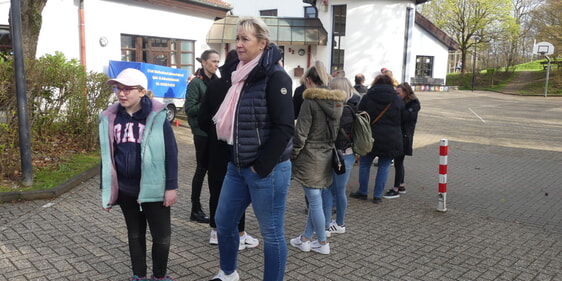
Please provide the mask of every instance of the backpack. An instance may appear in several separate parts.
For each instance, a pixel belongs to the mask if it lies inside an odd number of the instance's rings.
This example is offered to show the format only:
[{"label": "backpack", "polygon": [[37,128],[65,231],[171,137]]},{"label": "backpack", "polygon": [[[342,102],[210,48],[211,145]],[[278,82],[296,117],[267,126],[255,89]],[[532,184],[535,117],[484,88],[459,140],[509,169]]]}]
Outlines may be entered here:
[{"label": "backpack", "polygon": [[374,140],[372,133],[370,121],[370,117],[368,113],[363,111],[361,112],[356,112],[352,109],[354,113],[354,119],[351,132],[352,146],[353,152],[359,155],[363,156],[371,152],[373,146]]}]

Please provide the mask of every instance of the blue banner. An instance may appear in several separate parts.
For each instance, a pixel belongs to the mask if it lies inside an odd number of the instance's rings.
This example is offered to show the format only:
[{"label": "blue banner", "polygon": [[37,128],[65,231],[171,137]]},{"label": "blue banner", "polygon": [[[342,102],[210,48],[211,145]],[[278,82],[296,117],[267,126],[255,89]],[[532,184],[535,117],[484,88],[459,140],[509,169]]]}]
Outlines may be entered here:
[{"label": "blue banner", "polygon": [[115,78],[123,69],[130,68],[138,69],[146,75],[148,79],[148,89],[153,91],[155,97],[168,98],[175,98],[184,99],[185,97],[187,87],[188,71],[183,69],[172,68],[163,66],[139,62],[114,61],[110,60],[109,63],[108,76],[111,78]]}]

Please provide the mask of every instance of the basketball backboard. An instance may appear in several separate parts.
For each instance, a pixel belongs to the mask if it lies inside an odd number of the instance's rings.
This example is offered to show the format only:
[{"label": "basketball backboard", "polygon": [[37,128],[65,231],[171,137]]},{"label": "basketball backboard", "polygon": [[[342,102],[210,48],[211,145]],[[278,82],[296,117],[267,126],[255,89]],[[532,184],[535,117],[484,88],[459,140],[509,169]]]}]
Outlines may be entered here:
[{"label": "basketball backboard", "polygon": [[551,43],[547,42],[541,42],[535,44],[533,50],[533,54],[542,55],[552,55],[554,52],[554,47]]}]

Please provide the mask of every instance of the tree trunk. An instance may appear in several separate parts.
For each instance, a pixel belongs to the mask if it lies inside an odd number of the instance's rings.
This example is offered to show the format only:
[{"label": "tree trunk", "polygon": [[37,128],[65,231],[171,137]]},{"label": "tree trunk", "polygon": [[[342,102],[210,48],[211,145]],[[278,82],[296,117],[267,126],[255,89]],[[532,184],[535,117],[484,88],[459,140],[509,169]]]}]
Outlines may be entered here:
[{"label": "tree trunk", "polygon": [[[20,0],[21,10],[21,24],[22,36],[23,52],[25,58],[35,58],[36,54],[37,44],[42,24],[42,11],[46,4],[48,0]],[[11,13],[9,22],[12,23]]]}]

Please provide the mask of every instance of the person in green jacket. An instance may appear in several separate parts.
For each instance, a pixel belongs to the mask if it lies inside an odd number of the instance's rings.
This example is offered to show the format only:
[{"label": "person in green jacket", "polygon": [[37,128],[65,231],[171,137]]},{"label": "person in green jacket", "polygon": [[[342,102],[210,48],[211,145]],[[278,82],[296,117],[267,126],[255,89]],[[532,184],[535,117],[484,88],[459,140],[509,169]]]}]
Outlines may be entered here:
[{"label": "person in green jacket", "polygon": [[192,79],[188,86],[184,108],[187,116],[189,125],[193,134],[196,156],[196,169],[192,181],[192,192],[191,197],[192,207],[190,220],[202,223],[209,223],[209,217],[203,212],[200,201],[200,197],[203,183],[207,170],[207,133],[200,129],[198,122],[198,118],[199,108],[209,82],[218,78],[215,74],[218,68],[219,62],[219,53],[213,49],[205,50],[198,60],[203,66],[195,73],[196,77]]}]

